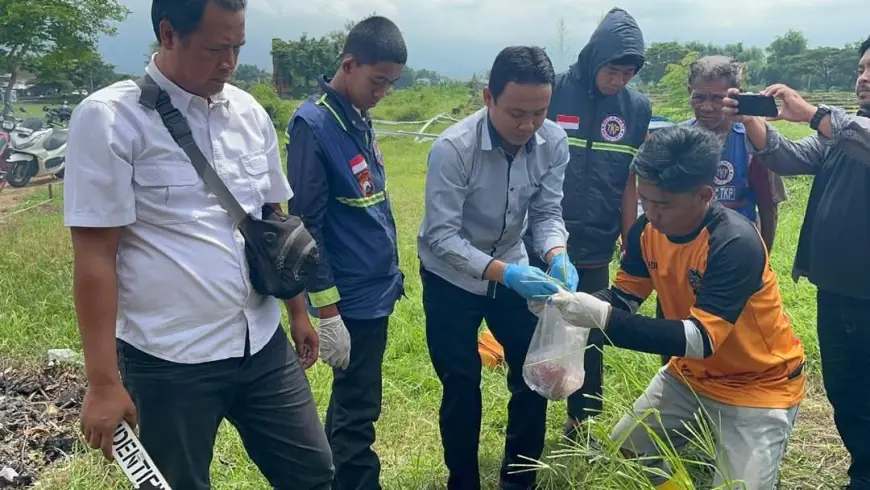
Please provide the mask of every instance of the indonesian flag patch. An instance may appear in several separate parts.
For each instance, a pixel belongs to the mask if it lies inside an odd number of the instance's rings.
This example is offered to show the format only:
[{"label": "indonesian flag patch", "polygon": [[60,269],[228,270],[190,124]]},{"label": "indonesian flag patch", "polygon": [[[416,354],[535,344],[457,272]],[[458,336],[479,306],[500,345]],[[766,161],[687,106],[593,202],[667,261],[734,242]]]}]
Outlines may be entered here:
[{"label": "indonesian flag patch", "polygon": [[580,119],[579,116],[574,116],[558,114],[556,120],[557,124],[562,128],[566,130],[578,130],[579,128]]},{"label": "indonesian flag patch", "polygon": [[351,169],[357,181],[361,192],[364,197],[369,197],[374,194],[374,182],[373,182],[370,170],[363,155],[359,153],[348,162]]}]

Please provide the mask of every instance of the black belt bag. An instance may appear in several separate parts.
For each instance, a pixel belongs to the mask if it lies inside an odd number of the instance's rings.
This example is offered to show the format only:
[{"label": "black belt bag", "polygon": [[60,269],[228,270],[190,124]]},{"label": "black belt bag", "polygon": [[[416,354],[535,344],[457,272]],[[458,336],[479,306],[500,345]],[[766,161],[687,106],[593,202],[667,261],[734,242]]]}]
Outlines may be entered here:
[{"label": "black belt bag", "polygon": [[264,206],[263,219],[259,219],[246,212],[228,189],[195,143],[187,120],[172,104],[168,93],[161,89],[150,76],[146,75],[136,81],[141,90],[140,104],[159,113],[167,129],[175,141],[184,151],[208,188],[216,195],[222,206],[229,214],[245,239],[245,251],[253,287],[260,294],[286,300],[295,297],[304,291],[308,277],[313,276],[319,261],[319,254],[314,240],[299,217],[283,215],[269,206]]}]

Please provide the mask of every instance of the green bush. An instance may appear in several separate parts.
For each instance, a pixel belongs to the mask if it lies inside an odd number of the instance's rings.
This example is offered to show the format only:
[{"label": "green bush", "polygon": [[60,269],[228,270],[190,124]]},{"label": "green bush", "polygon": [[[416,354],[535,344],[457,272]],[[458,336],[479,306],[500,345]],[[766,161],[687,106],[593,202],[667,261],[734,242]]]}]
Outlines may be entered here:
[{"label": "green bush", "polygon": [[405,122],[418,121],[424,119],[426,116],[421,112],[419,108],[415,107],[406,107],[406,108],[395,111],[393,116],[396,121]]},{"label": "green bush", "polygon": [[266,83],[260,83],[253,86],[250,91],[251,95],[262,105],[272,120],[276,130],[280,133],[284,132],[291,116],[295,110],[297,106],[291,101],[284,100],[279,97],[273,85]]}]

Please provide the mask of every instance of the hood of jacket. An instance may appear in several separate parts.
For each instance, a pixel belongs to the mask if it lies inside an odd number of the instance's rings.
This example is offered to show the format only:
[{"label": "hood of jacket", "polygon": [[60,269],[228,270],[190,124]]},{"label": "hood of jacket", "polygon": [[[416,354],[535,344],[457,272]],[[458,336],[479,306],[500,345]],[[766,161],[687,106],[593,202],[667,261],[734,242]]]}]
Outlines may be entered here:
[{"label": "hood of jacket", "polygon": [[592,34],[589,41],[579,54],[577,62],[570,67],[571,74],[581,80],[594,82],[595,77],[600,69],[609,62],[629,55],[639,57],[640,61],[636,71],[639,71],[644,63],[644,51],[645,47],[642,32],[635,19],[625,10],[618,8],[614,8],[608,12]]}]

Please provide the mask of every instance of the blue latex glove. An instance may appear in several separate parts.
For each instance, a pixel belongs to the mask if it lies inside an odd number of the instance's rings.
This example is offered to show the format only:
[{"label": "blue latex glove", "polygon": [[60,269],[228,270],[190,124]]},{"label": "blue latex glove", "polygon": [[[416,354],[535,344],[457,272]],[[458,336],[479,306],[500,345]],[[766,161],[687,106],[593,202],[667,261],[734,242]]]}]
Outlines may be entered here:
[{"label": "blue latex glove", "polygon": [[507,287],[516,292],[526,300],[544,300],[558,292],[559,288],[558,284],[550,277],[536,267],[522,265],[510,264],[505,268],[504,275],[504,282]]},{"label": "blue latex glove", "polygon": [[549,275],[556,280],[561,283],[563,288],[571,292],[576,292],[579,281],[578,273],[576,269],[569,259],[568,254],[563,252],[555,256],[550,263],[550,270]]}]

